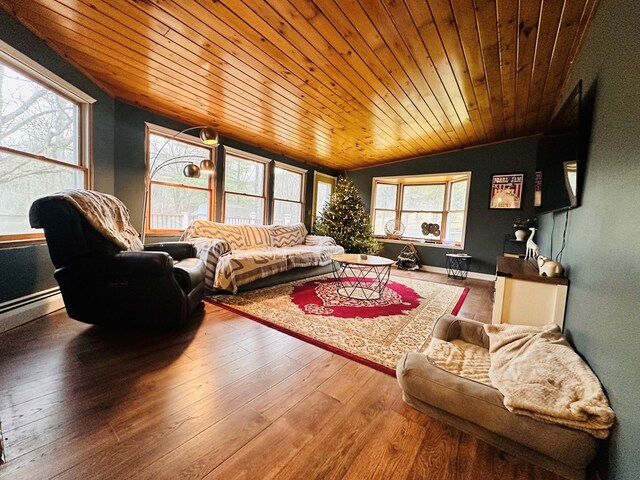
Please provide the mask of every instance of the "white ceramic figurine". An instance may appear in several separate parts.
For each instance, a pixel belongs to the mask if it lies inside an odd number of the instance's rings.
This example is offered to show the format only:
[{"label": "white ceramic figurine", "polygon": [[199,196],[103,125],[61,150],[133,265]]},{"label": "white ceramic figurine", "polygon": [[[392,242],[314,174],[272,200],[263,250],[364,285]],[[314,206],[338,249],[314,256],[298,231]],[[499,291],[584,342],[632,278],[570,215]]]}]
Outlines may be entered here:
[{"label": "white ceramic figurine", "polygon": [[528,229],[532,232],[526,243],[526,251],[525,260],[531,259],[535,260],[538,256],[539,252],[538,246],[533,240],[536,230],[537,229],[532,227]]},{"label": "white ceramic figurine", "polygon": [[539,269],[539,274],[542,276],[555,277],[560,277],[563,271],[563,267],[558,261],[550,260],[544,256],[539,256],[537,260],[538,265]]}]

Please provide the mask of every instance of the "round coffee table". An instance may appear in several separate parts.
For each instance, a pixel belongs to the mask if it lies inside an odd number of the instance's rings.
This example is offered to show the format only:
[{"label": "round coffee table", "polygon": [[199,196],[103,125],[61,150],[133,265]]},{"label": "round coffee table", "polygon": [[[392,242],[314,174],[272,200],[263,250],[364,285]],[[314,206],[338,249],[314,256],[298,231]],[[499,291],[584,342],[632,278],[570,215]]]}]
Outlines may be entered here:
[{"label": "round coffee table", "polygon": [[330,257],[333,261],[333,273],[336,284],[336,292],[346,298],[358,300],[375,300],[380,299],[390,277],[390,268],[395,262],[387,258],[371,255],[349,254],[337,254]]}]

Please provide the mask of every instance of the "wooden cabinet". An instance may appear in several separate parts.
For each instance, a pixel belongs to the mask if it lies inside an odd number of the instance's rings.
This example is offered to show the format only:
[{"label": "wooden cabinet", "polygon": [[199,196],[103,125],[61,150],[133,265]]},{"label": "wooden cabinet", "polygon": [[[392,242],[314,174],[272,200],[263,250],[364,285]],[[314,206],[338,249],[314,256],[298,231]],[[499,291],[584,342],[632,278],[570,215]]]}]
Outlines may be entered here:
[{"label": "wooden cabinet", "polygon": [[537,266],[530,262],[521,258],[503,257],[498,257],[497,261],[494,305],[493,310],[492,323],[496,324],[503,323],[532,325],[541,326],[553,322],[563,328],[564,317],[569,281],[566,277],[551,278],[539,275]]}]

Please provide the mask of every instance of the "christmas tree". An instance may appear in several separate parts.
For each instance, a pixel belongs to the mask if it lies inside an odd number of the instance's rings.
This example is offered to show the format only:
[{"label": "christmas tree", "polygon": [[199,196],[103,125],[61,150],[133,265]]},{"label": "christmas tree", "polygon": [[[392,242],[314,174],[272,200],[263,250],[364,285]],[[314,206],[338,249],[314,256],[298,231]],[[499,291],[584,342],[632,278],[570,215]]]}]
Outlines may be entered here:
[{"label": "christmas tree", "polygon": [[347,253],[374,254],[379,250],[379,245],[373,236],[369,217],[367,216],[359,193],[353,182],[348,177],[340,177],[337,182],[336,190],[332,195],[316,222],[315,229],[315,234],[333,237],[338,245],[342,245]]}]

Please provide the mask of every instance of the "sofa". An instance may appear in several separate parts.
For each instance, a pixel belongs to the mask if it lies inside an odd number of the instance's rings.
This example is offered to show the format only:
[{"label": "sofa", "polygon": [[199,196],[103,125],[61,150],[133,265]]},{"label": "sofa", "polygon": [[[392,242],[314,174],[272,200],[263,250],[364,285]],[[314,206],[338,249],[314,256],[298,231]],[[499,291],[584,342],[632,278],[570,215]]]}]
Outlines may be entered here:
[{"label": "sofa", "polygon": [[206,265],[205,286],[209,291],[226,291],[234,294],[241,291],[330,272],[332,267],[330,257],[335,254],[344,253],[344,249],[336,244],[332,237],[308,235],[307,229],[303,224],[258,226],[254,225],[231,225],[196,219],[183,233],[181,240],[192,243],[196,249],[197,255]]},{"label": "sofa", "polygon": [[584,431],[540,420],[527,416],[510,412],[505,406],[501,392],[487,383],[489,367],[489,338],[482,323],[446,315],[439,319],[434,328],[432,336],[435,341],[451,342],[460,347],[455,353],[466,352],[454,362],[466,369],[465,375],[444,368],[431,358],[429,351],[406,353],[397,364],[397,377],[406,403],[436,419],[474,436],[506,452],[535,464],[566,478],[581,479],[585,477],[586,468],[596,457],[599,440]]}]

